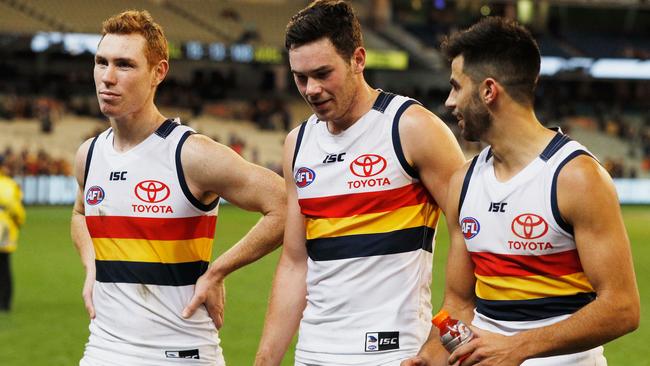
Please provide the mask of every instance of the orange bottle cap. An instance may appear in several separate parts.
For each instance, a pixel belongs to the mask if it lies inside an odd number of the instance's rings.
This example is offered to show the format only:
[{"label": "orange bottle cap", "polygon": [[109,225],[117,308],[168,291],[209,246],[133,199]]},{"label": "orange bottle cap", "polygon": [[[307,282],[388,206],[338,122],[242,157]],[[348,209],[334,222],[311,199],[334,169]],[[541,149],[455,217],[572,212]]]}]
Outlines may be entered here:
[{"label": "orange bottle cap", "polygon": [[439,326],[444,320],[450,317],[449,313],[448,312],[444,310],[441,310],[433,317],[432,322],[435,326]]}]

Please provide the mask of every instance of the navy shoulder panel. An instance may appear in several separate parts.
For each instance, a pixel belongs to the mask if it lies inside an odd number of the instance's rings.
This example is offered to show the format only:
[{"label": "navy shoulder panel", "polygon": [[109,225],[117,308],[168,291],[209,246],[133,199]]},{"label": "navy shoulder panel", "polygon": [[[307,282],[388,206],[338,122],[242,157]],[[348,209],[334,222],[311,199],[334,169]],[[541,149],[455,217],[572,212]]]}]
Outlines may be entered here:
[{"label": "navy shoulder panel", "polygon": [[383,92],[385,91],[380,91],[380,93],[377,98],[372,108],[373,109],[378,111],[382,113],[384,113],[387,107],[396,95],[391,93]]},{"label": "navy shoulder panel", "polygon": [[167,119],[161,124],[155,132],[155,134],[159,136],[164,139],[169,136],[174,129],[180,125],[172,120],[171,119]]},{"label": "navy shoulder panel", "polygon": [[549,143],[542,153],[541,152],[540,157],[544,162],[548,161],[551,157],[565,145],[573,139],[564,134],[557,133]]}]

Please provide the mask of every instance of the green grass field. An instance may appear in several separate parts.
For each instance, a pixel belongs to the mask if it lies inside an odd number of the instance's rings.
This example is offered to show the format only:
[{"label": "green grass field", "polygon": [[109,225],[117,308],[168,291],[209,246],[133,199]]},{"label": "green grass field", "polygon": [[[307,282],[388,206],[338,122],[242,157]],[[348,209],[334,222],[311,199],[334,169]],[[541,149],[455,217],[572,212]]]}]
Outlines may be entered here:
[{"label": "green grass field", "polygon": [[[69,237],[69,225],[70,207],[29,207],[28,220],[22,234],[19,249],[12,257],[15,279],[14,310],[9,314],[0,314],[0,366],[61,366],[77,365],[88,336],[88,321],[80,295],[83,277],[83,271]],[[260,261],[231,275],[226,282],[228,292],[225,324],[221,333],[227,363],[233,366],[252,365],[262,327],[271,282],[279,250]],[[637,279],[641,293],[642,304],[650,304],[650,209],[646,207],[624,207],[625,220],[633,247]],[[606,346],[606,353],[610,365],[650,365],[650,360],[647,356],[647,343],[650,338],[650,315],[643,311],[640,329]],[[225,205],[221,210],[217,227],[216,255],[232,244],[257,220],[258,216]],[[433,291],[434,309],[440,304],[444,279],[442,275],[448,242],[444,223],[440,223],[435,257]],[[285,357],[284,365],[294,365],[291,353]],[[617,314],[611,314],[611,320],[615,323]]]}]

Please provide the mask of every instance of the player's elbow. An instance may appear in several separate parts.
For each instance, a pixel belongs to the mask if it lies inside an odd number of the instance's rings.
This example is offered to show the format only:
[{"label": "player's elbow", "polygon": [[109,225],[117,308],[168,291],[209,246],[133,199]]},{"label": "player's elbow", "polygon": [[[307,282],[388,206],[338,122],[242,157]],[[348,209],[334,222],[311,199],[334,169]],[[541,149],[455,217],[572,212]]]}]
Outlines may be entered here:
[{"label": "player's elbow", "polygon": [[614,322],[619,331],[620,336],[634,331],[639,327],[640,321],[640,303],[638,293],[623,296],[618,299],[616,309],[612,314],[616,314],[614,318]]},{"label": "player's elbow", "polygon": [[626,318],[626,325],[627,327],[625,333],[632,332],[639,328],[640,320],[640,303],[637,297],[636,300],[631,303],[628,307],[623,314],[627,314]]}]

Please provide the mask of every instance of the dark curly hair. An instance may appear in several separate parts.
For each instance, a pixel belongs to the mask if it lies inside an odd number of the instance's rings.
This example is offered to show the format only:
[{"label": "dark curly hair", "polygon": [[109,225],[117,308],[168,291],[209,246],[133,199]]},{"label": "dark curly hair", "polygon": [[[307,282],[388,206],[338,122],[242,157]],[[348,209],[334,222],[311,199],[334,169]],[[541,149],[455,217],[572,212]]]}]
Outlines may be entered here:
[{"label": "dark curly hair", "polygon": [[503,85],[507,93],[520,104],[533,105],[536,85],[540,69],[540,52],[537,44],[529,31],[515,21],[499,17],[486,17],[467,29],[453,34],[443,40],[441,47],[442,52],[450,61],[459,56],[463,56],[464,62],[463,72],[467,74],[474,82],[479,83],[489,77],[493,78]]},{"label": "dark curly hair", "polygon": [[340,0],[316,0],[293,16],[290,20],[286,29],[285,46],[287,50],[324,38],[328,38],[342,57],[347,60],[351,58],[355,50],[359,47],[363,47],[363,42],[359,20],[350,5]]}]

